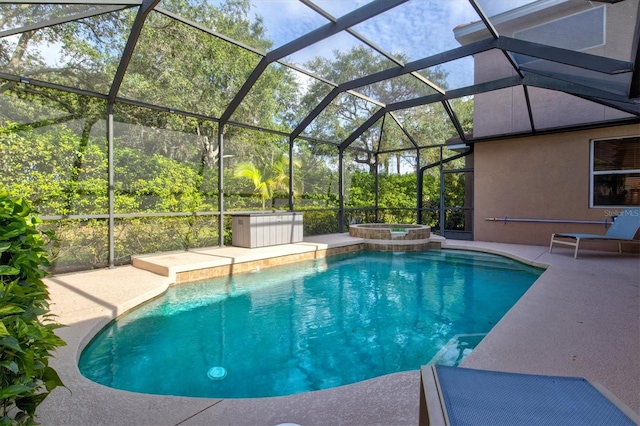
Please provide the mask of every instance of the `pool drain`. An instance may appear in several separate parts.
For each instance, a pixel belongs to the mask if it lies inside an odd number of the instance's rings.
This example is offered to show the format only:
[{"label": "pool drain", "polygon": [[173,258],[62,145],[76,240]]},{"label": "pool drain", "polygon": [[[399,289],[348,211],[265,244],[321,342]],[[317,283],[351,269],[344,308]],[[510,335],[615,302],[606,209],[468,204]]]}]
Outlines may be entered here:
[{"label": "pool drain", "polygon": [[218,366],[214,366],[216,367],[212,367],[208,370],[207,375],[210,379],[215,380],[220,380],[224,379],[227,375],[227,371],[224,367]]}]

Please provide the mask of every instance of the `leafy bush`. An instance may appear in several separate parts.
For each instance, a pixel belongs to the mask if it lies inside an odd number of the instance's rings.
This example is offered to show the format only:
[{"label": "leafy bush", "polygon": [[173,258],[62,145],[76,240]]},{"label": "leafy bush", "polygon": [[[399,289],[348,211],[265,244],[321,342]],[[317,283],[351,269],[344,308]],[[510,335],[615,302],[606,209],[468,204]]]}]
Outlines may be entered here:
[{"label": "leafy bush", "polygon": [[318,211],[305,211],[304,214],[303,226],[304,230],[303,229],[304,236],[310,236],[334,233],[338,233],[338,223],[337,212],[332,210],[320,210]]},{"label": "leafy bush", "polygon": [[63,385],[56,371],[48,365],[48,358],[56,347],[65,345],[64,341],[54,334],[54,330],[61,326],[53,321],[49,313],[48,292],[43,280],[46,273],[42,267],[48,264],[43,238],[34,227],[41,221],[31,216],[32,210],[23,199],[13,200],[4,189],[0,188],[0,410],[0,425],[14,425],[34,424],[36,408],[55,387]]}]

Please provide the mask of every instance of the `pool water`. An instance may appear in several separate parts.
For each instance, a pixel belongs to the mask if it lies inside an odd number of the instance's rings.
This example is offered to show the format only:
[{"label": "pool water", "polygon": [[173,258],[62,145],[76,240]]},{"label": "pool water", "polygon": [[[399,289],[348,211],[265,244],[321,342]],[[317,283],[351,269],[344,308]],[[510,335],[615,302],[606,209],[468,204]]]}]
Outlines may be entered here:
[{"label": "pool water", "polygon": [[113,322],[94,338],[81,355],[79,367],[84,376],[104,385],[129,391],[180,396],[233,398],[279,396],[324,389],[356,382],[391,373],[417,369],[430,362],[457,365],[528,289],[543,271],[500,256],[453,250],[432,250],[423,252],[360,252],[169,288],[166,294],[143,305]]}]

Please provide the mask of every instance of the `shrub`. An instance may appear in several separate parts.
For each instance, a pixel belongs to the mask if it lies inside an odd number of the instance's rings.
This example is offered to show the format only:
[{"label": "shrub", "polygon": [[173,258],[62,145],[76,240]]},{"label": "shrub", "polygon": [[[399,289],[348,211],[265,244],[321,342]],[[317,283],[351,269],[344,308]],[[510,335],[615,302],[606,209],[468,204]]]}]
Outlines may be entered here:
[{"label": "shrub", "polygon": [[338,219],[336,211],[330,210],[320,210],[318,211],[305,211],[303,224],[304,232],[304,236],[310,236],[334,233],[338,233]]},{"label": "shrub", "polygon": [[48,266],[44,240],[35,227],[41,221],[31,215],[31,209],[23,199],[13,200],[4,189],[0,187],[0,410],[0,425],[26,425],[35,423],[35,412],[37,407],[56,386],[64,386],[55,370],[48,365],[48,358],[56,347],[65,345],[64,341],[54,334],[54,329],[61,327],[52,320],[48,303],[49,294],[43,280],[47,272],[41,267]]}]

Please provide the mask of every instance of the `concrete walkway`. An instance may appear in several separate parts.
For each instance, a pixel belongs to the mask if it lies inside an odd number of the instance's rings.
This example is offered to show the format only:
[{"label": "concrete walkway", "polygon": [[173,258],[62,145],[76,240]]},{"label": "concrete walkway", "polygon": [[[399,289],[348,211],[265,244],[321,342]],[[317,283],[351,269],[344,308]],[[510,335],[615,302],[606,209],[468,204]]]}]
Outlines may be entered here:
[{"label": "concrete walkway", "polygon": [[[98,331],[112,319],[144,301],[161,294],[171,283],[172,278],[129,266],[50,277],[47,281],[51,294],[53,312],[66,327],[58,331],[69,345],[59,349],[51,364],[57,370],[68,389],[56,388],[38,409],[38,420],[44,425],[272,425],[289,422],[305,425],[418,425],[419,370],[389,375],[347,386],[285,397],[253,399],[226,399],[188,398],[139,394],[112,389],[87,380],[78,372],[77,363],[81,350]],[[474,242],[446,241],[442,247],[487,251],[511,256],[531,264],[548,265],[547,269],[515,306],[511,309],[464,362],[466,367],[538,374],[580,376],[600,382],[636,413],[640,412],[640,266],[638,255],[581,251],[579,259],[573,259],[571,249],[558,248],[548,255],[546,247]],[[342,234],[305,239],[304,245],[349,243]],[[274,247],[266,256],[288,252],[298,253],[301,248],[295,245]],[[171,254],[171,262],[189,263],[189,252]],[[235,257],[245,255],[236,248],[229,248]]]}]

